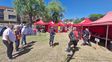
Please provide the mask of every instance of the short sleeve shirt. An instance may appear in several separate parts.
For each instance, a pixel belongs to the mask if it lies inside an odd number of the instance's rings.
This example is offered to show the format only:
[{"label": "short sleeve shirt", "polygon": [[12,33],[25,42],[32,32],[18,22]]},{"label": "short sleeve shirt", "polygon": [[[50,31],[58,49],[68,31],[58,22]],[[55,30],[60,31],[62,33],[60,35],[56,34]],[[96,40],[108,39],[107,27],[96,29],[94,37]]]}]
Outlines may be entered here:
[{"label": "short sleeve shirt", "polygon": [[27,29],[23,27],[21,31],[21,33],[22,35],[26,35],[27,33]]},{"label": "short sleeve shirt", "polygon": [[3,33],[2,40],[9,40],[5,37],[8,36],[10,41],[13,42],[15,42],[16,38],[13,32],[10,28],[7,28]]}]

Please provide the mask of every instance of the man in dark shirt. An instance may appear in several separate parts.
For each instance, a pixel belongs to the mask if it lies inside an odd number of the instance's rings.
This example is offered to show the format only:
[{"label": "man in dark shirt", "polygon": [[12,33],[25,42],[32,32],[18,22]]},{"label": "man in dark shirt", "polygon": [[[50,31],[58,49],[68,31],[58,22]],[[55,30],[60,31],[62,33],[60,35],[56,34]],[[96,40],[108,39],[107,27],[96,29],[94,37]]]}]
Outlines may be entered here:
[{"label": "man in dark shirt", "polygon": [[86,28],[83,32],[83,37],[84,45],[88,43],[88,45],[92,46],[91,45],[90,40],[91,34],[88,28]]},{"label": "man in dark shirt", "polygon": [[74,49],[76,47],[79,40],[78,30],[77,32],[76,27],[75,27],[73,28],[72,29],[69,34],[69,37],[70,41],[68,43],[66,50],[66,52],[70,52],[68,53],[72,54],[72,44]]},{"label": "man in dark shirt", "polygon": [[50,38],[49,45],[52,46],[53,46],[54,39],[55,35],[55,31],[53,27],[51,27],[50,30]]}]

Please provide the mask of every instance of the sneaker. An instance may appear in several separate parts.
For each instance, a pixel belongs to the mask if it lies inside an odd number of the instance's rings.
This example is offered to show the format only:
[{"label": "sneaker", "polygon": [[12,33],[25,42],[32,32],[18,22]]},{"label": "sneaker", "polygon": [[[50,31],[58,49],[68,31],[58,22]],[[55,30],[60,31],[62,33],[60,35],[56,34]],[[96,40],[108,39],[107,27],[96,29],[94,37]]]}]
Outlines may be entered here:
[{"label": "sneaker", "polygon": [[68,54],[68,55],[72,55],[73,53],[71,50]]},{"label": "sneaker", "polygon": [[66,48],[65,51],[66,52],[68,52]]}]

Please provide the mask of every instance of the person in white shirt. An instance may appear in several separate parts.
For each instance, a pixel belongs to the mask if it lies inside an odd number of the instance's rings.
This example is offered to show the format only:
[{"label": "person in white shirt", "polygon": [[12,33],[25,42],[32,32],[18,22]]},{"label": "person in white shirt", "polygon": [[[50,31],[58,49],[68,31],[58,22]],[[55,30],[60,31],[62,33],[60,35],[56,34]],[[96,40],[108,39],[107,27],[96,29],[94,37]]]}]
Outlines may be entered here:
[{"label": "person in white shirt", "polygon": [[22,43],[20,44],[25,45],[27,44],[26,41],[27,30],[26,26],[23,26],[22,30],[21,31],[22,39]]},{"label": "person in white shirt", "polygon": [[7,50],[7,55],[9,59],[10,59],[14,58],[12,57],[13,47],[13,42],[15,42],[16,38],[12,30],[13,29],[13,25],[9,25],[7,29],[5,30],[4,31],[2,37],[2,39],[5,46],[6,44]]}]

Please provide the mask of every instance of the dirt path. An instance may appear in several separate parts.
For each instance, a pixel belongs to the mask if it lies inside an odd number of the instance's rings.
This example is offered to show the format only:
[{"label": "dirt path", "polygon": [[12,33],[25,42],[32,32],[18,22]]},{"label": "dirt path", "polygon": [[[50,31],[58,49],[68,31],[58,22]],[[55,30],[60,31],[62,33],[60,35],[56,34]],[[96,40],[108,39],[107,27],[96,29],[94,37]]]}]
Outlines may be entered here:
[{"label": "dirt path", "polygon": [[[59,43],[59,45],[56,45],[53,49],[51,46],[50,48],[48,44],[49,36],[47,35],[41,35],[42,38],[39,38],[39,35],[37,39],[33,39],[33,40],[37,41],[35,40],[39,40],[37,42],[33,43],[33,45],[29,47],[27,47],[25,51],[23,52],[25,53],[21,53],[21,55],[17,57],[12,61],[15,62],[64,62],[67,60],[65,59],[70,59],[66,57],[68,56],[66,55],[65,50],[68,39],[67,34],[57,34],[55,40],[55,42]],[[80,41],[78,45],[78,48],[79,50],[75,52],[75,53],[71,59],[68,61],[71,62],[112,62],[112,52],[111,52],[106,49],[102,47],[97,47],[95,50],[93,47],[96,45],[92,44],[94,46],[92,47],[88,46],[81,46],[82,41]],[[7,62],[6,56],[5,55],[4,48],[0,48],[1,52],[0,50],[0,62]]]}]

